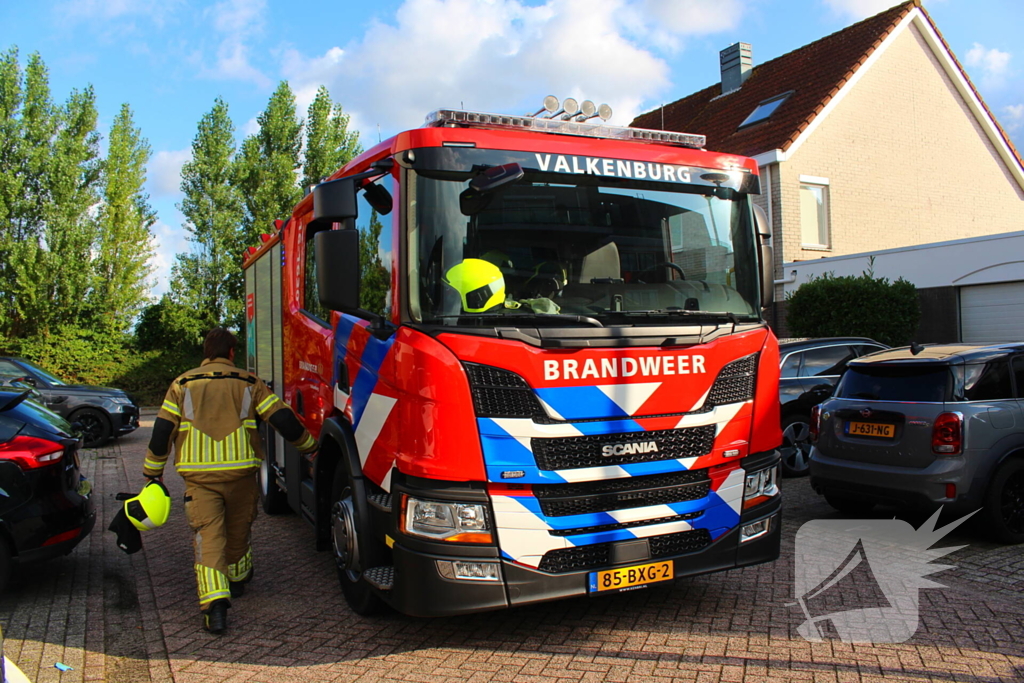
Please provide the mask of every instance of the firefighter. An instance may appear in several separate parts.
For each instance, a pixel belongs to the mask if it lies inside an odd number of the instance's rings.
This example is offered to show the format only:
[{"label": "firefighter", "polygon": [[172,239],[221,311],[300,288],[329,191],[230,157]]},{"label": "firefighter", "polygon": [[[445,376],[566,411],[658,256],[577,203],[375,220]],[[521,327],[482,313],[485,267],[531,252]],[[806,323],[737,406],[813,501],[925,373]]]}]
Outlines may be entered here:
[{"label": "firefighter", "polygon": [[144,476],[160,481],[173,443],[175,453],[174,466],[185,482],[184,508],[193,537],[198,596],[206,630],[221,634],[226,628],[230,599],[242,596],[245,584],[254,576],[250,531],[257,514],[259,487],[257,475],[263,455],[256,422],[263,419],[302,452],[316,451],[316,442],[287,405],[258,377],[233,365],[237,340],[230,331],[217,327],[208,334],[204,343],[204,360],[199,368],[187,371],[172,382],[156,419],[144,466]]}]

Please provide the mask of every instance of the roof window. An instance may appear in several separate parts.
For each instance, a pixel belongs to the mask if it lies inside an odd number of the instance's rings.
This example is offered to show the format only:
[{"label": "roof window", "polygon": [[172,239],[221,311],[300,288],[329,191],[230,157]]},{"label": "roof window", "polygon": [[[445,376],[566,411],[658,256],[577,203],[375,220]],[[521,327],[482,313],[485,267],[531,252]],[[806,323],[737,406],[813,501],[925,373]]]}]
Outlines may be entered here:
[{"label": "roof window", "polygon": [[767,119],[786,101],[793,91],[787,92],[762,101],[758,105],[750,115],[740,124],[739,128],[743,128],[747,126],[755,124]]}]

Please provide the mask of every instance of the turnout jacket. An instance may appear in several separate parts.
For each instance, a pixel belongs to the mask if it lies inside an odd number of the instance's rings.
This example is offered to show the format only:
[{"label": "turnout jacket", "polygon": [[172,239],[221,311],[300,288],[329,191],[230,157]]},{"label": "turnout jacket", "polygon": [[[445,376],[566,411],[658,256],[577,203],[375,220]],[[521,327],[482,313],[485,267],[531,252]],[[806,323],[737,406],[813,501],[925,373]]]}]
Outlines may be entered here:
[{"label": "turnout jacket", "polygon": [[257,429],[258,419],[266,421],[302,452],[316,450],[316,441],[300,423],[290,408],[256,375],[236,367],[231,360],[224,358],[205,359],[199,368],[187,371],[173,381],[157,416],[145,461],[144,474],[149,477],[161,477],[173,443],[175,454],[174,467],[185,479],[198,483],[217,483],[238,480],[259,467],[263,454]]}]

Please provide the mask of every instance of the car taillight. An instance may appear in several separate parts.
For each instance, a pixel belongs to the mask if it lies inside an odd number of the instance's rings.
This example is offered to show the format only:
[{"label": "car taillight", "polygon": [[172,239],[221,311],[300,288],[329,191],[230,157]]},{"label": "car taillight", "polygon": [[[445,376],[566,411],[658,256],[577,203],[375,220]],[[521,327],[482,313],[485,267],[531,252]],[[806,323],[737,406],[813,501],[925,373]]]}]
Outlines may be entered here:
[{"label": "car taillight", "polygon": [[933,453],[945,455],[958,454],[962,451],[962,426],[963,418],[961,414],[952,412],[947,412],[939,415],[933,425],[932,438]]},{"label": "car taillight", "polygon": [[814,443],[818,440],[820,429],[820,405],[816,405],[811,408],[809,427],[809,440]]},{"label": "car taillight", "polygon": [[0,459],[11,460],[25,470],[33,469],[50,465],[59,461],[63,457],[64,448],[61,444],[41,438],[26,436],[16,436],[9,441],[0,445]]}]

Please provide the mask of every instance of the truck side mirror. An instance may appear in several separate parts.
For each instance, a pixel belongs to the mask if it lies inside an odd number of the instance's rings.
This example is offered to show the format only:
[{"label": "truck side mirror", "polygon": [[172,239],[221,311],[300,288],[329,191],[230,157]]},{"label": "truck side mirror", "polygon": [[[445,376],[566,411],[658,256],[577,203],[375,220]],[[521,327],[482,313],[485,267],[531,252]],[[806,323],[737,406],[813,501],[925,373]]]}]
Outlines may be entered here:
[{"label": "truck side mirror", "polygon": [[755,225],[759,240],[759,259],[761,286],[761,305],[766,308],[772,305],[774,298],[774,263],[773,248],[770,244],[771,234],[767,216],[763,209],[756,204],[752,204],[755,220]]},{"label": "truck side mirror", "polygon": [[320,227],[328,227],[332,223],[341,223],[358,217],[358,209],[356,199],[356,185],[353,177],[346,177],[318,184],[313,190],[313,220],[311,224]]},{"label": "truck side mirror", "polygon": [[314,235],[314,249],[318,294],[320,303],[329,309],[345,312],[359,310],[360,295],[359,232],[353,228],[340,230],[322,230]]}]

